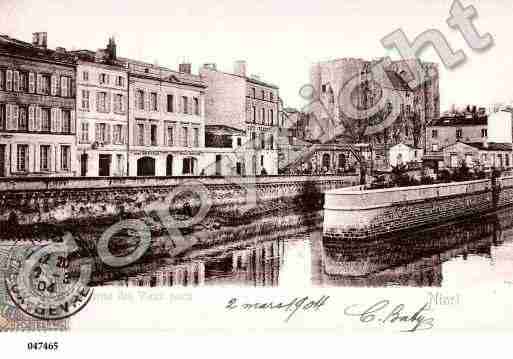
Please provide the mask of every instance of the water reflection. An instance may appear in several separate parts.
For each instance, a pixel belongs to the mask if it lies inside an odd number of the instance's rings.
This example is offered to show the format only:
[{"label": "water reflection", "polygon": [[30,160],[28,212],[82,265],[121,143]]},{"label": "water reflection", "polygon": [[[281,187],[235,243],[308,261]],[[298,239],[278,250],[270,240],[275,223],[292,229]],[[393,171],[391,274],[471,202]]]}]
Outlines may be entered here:
[{"label": "water reflection", "polygon": [[[456,284],[469,275],[469,269],[484,259],[489,267],[502,267],[501,272],[494,272],[490,278],[503,281],[512,278],[506,278],[513,270],[513,244],[513,216],[508,209],[473,221],[460,221],[393,237],[384,238],[371,242],[330,242],[323,240],[320,230],[313,228],[294,231],[290,227],[283,230],[277,229],[269,236],[250,236],[231,243],[190,251],[178,260],[159,262],[158,267],[135,275],[107,282],[106,284],[146,286],[198,286],[204,285],[267,286],[363,286],[367,287],[386,286],[423,286],[438,287],[447,285],[446,277],[456,278]],[[503,255],[497,256],[498,248]]]}]

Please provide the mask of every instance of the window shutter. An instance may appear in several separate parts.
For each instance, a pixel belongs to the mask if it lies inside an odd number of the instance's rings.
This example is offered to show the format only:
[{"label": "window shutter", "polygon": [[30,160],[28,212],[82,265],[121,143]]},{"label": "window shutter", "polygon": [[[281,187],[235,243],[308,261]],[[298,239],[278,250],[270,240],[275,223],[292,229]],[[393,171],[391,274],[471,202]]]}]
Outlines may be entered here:
[{"label": "window shutter", "polygon": [[179,113],[183,113],[183,97],[177,97],[177,112]]},{"label": "window shutter", "polygon": [[42,76],[41,74],[37,74],[37,81],[36,85],[37,93],[40,94],[43,92],[42,89]]},{"label": "window shutter", "polygon": [[74,134],[76,133],[76,119],[75,112],[76,111],[72,110],[70,112],[70,131],[73,135]]},{"label": "window shutter", "polygon": [[62,112],[60,108],[57,108],[56,111],[56,132],[63,132],[62,119]]},{"label": "window shutter", "polygon": [[110,79],[110,77],[107,73],[106,78],[106,83],[108,86]]},{"label": "window shutter", "polygon": [[6,70],[6,90],[8,91],[12,91],[12,85],[13,75],[13,71],[11,70]]},{"label": "window shutter", "polygon": [[28,115],[28,127],[29,131],[34,131],[36,130],[35,117],[35,106],[31,105],[29,106]]},{"label": "window shutter", "polygon": [[57,96],[57,90],[58,84],[57,82],[58,80],[56,75],[52,75],[51,78],[51,95],[53,96]]},{"label": "window shutter", "polygon": [[29,93],[34,93],[35,91],[35,73],[31,72],[29,74]]},{"label": "window shutter", "polygon": [[151,128],[150,123],[145,123],[144,126],[145,133],[144,136],[144,144],[145,146],[149,146],[150,144],[151,132]]},{"label": "window shutter", "polygon": [[144,92],[144,102],[145,100],[144,106],[146,111],[150,111],[150,92]]},{"label": "window shutter", "polygon": [[60,171],[62,169],[61,158],[60,153],[61,155],[61,147],[58,145],[56,145],[55,148],[55,169],[56,171]]},{"label": "window shutter", "polygon": [[70,92],[70,96],[73,97],[77,96],[76,95],[76,83],[74,79],[69,79]]},{"label": "window shutter", "polygon": [[106,102],[106,112],[109,113],[110,113],[111,109],[111,93],[109,92],[110,93],[106,93],[105,104]]},{"label": "window shutter", "polygon": [[61,77],[61,87],[60,85],[61,93],[61,97],[67,97],[68,95],[68,86],[67,77],[63,77],[65,76]]},{"label": "window shutter", "polygon": [[11,120],[12,114],[12,105],[10,104],[6,104],[6,129],[8,130],[12,130],[12,118]]},{"label": "window shutter", "polygon": [[100,141],[100,125],[101,124],[97,123],[95,125],[95,141],[98,142]]},{"label": "window shutter", "polygon": [[100,97],[101,93],[99,92],[97,92],[96,95],[96,111],[99,112],[100,112]]},{"label": "window shutter", "polygon": [[20,88],[20,74],[19,72],[15,70],[13,73],[13,91],[18,92],[19,92]]},{"label": "window shutter", "polygon": [[157,93],[156,102],[156,110],[159,111],[160,111],[161,96],[160,93]]},{"label": "window shutter", "polygon": [[122,136],[121,140],[122,144],[127,144],[127,125],[123,125],[122,128],[122,132],[121,136]]},{"label": "window shutter", "polygon": [[42,129],[42,119],[41,121],[42,115],[42,111],[41,107],[37,106],[36,105],[35,111],[36,115],[35,116],[35,123],[36,123],[35,127],[37,131],[41,131]]},{"label": "window shutter", "polygon": [[111,126],[110,124],[106,124],[106,129],[105,142],[106,144],[110,144],[111,142]]},{"label": "window shutter", "polygon": [[14,130],[18,130],[18,123],[19,109],[17,105],[11,105],[11,129]]},{"label": "window shutter", "polygon": [[139,145],[138,140],[138,131],[139,127],[137,123],[136,122],[133,126],[133,145],[137,146]]},{"label": "window shutter", "polygon": [[193,109],[194,102],[192,97],[189,97],[188,102],[188,114],[194,114]]}]

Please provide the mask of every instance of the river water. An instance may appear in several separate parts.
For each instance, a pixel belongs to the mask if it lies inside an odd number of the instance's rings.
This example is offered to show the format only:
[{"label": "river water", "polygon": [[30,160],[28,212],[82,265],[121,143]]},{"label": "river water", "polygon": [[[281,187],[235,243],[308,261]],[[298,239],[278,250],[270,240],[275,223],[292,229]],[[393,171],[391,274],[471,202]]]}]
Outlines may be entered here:
[{"label": "river water", "polygon": [[[329,243],[324,240],[318,225],[314,228],[301,228],[296,231],[290,228],[274,230],[271,236],[250,236],[231,243],[191,251],[181,258],[165,261],[155,269],[119,280],[104,283],[113,285],[168,286],[180,285],[191,286],[277,286],[281,287],[342,286],[374,287],[389,286],[430,287],[471,286],[495,283],[513,282],[513,212],[509,208],[485,216],[449,223],[435,227],[422,229],[364,243],[356,242]],[[277,222],[281,216],[275,216]]]}]

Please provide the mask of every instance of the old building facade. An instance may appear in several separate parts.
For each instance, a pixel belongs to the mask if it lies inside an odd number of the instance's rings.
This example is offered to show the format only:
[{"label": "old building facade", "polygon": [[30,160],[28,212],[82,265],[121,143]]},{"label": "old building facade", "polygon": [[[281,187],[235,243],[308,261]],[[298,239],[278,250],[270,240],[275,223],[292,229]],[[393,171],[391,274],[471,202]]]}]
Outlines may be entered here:
[{"label": "old building facade", "polygon": [[[373,147],[376,164],[382,163],[386,165],[387,152],[391,146],[402,143],[418,148],[423,148],[426,124],[439,115],[439,86],[437,65],[432,63],[421,63],[422,67],[425,71],[426,81],[415,88],[410,87],[409,82],[412,78],[410,70],[411,60],[393,62],[381,71],[375,71],[376,65],[380,60],[370,61],[354,58],[344,58],[313,64],[310,74],[312,88],[317,101],[313,101],[308,110],[315,121],[326,123],[332,119],[338,124],[341,118],[358,129],[364,128],[362,136],[344,137],[341,142],[368,143]],[[371,111],[372,115],[368,118],[356,119],[349,116],[350,109],[362,114],[371,109],[378,103],[385,104],[377,111]],[[327,134],[329,139],[335,138],[341,134],[333,132]],[[347,85],[355,87],[346,92]]]},{"label": "old building facade", "polygon": [[124,65],[116,61],[116,46],[114,40],[110,39],[107,49],[94,52],[84,50],[73,52],[77,59],[77,156],[76,160],[79,165],[79,176],[127,176],[128,124],[128,89],[127,72]]},{"label": "old building facade", "polygon": [[234,73],[226,73],[217,70],[215,64],[206,64],[200,71],[200,75],[207,85],[206,104],[206,113],[207,123],[211,125],[226,125],[244,132],[243,146],[237,155],[244,164],[245,175],[278,174],[278,154],[276,142],[279,124],[279,90],[277,86],[263,81],[255,76],[251,77],[246,75],[246,63],[238,60],[235,64]]},{"label": "old building facade", "polygon": [[75,137],[76,133],[75,118],[75,67],[73,58],[63,49],[51,50],[47,48],[47,33],[34,33],[32,44],[10,38],[4,35],[0,36],[0,176],[72,176],[76,174],[76,154]]},{"label": "old building facade", "polygon": [[181,64],[179,71],[174,71],[164,67],[128,59],[121,59],[125,63],[128,71],[129,111],[129,125],[128,136],[129,140],[128,165],[130,176],[166,176],[199,175],[201,171],[199,167],[199,160],[204,147],[205,103],[205,85],[199,76],[191,74],[191,64]]}]

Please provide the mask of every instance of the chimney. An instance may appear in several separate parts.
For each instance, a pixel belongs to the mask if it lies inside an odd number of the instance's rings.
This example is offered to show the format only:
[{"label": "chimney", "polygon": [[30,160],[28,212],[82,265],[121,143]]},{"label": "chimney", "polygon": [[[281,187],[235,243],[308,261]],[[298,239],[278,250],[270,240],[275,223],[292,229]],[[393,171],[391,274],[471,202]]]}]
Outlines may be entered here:
[{"label": "chimney", "polygon": [[33,39],[32,44],[37,47],[44,48],[46,49],[47,47],[47,33],[45,32],[37,32],[33,33]]},{"label": "chimney", "polygon": [[108,58],[112,61],[116,60],[117,56],[117,46],[114,37],[110,37],[107,46],[106,50]]},{"label": "chimney", "polygon": [[235,61],[234,66],[234,74],[240,76],[246,77],[246,68],[247,66],[246,61],[242,60],[237,60],[239,61]]},{"label": "chimney", "polygon": [[191,63],[180,63],[179,66],[179,71],[180,73],[184,73],[191,74]]},{"label": "chimney", "polygon": [[216,63],[205,63],[203,66],[204,68],[209,69],[214,71],[217,70]]}]

